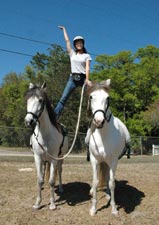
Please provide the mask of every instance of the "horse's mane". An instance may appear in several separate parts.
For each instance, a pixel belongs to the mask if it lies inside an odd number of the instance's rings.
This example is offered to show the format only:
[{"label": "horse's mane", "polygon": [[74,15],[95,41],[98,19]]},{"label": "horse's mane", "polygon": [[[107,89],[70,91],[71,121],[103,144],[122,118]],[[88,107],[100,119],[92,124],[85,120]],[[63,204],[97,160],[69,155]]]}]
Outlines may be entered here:
[{"label": "horse's mane", "polygon": [[50,101],[46,93],[45,91],[45,94],[46,106],[48,113],[49,117],[52,124],[59,130],[59,124],[57,122],[56,115],[54,111],[52,106],[51,105]]},{"label": "horse's mane", "polygon": [[56,119],[56,115],[54,111],[52,106],[51,105],[50,101],[45,91],[43,91],[45,90],[39,87],[35,86],[32,88],[31,88],[26,92],[25,97],[26,100],[30,98],[32,96],[38,96],[36,97],[42,96],[45,102],[46,107],[49,117],[50,120],[53,125],[59,130],[59,124],[58,124]]},{"label": "horse's mane", "polygon": [[102,89],[107,92],[109,92],[110,88],[110,86],[108,86],[105,82],[105,81],[100,82],[100,83],[94,81],[90,83],[92,84],[89,86],[88,86],[87,90],[87,94],[90,95],[93,91]]}]

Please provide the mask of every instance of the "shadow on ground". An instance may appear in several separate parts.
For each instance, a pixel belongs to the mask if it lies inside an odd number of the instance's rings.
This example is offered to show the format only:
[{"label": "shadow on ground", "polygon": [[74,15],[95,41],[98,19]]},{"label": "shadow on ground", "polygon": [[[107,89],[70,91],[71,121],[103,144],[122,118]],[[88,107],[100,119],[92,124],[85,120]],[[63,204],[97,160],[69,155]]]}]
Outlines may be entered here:
[{"label": "shadow on ground", "polygon": [[[124,180],[120,181],[116,181],[116,185],[115,194],[116,204],[119,211],[122,207],[127,214],[133,212],[136,207],[136,206],[140,205],[142,200],[145,196],[145,194],[141,191],[134,187],[128,184],[128,181]],[[64,193],[59,193],[57,188],[56,192],[59,197],[56,202],[59,204],[64,204],[66,203],[71,206],[74,206],[78,204],[84,204],[84,202],[92,200],[91,199],[91,197],[89,193],[90,189],[91,188],[89,184],[80,182],[74,182],[66,184],[63,185],[64,191]],[[109,202],[105,199],[106,204],[99,209],[97,210],[100,211],[110,206],[110,202]]]},{"label": "shadow on ground", "polygon": [[63,201],[67,203],[68,205],[73,206],[78,205],[76,204],[81,204],[91,199],[91,197],[89,193],[90,189],[91,188],[89,184],[81,182],[73,182],[71,183],[63,184],[64,193],[59,193],[57,188],[56,192],[59,197],[56,202],[63,202]]},{"label": "shadow on ground", "polygon": [[122,208],[124,209],[126,213],[130,213],[134,211],[135,207],[141,204],[142,200],[145,196],[144,192],[143,192],[132,186],[128,184],[128,181],[124,180],[120,181],[116,181],[116,193],[115,191],[116,204],[118,205],[118,209]]},{"label": "shadow on ground", "polygon": [[[128,181],[124,180],[120,181],[116,181],[115,198],[116,203],[117,207],[117,208],[119,211],[122,207],[127,214],[128,214],[134,211],[136,207],[136,206],[140,205],[142,200],[145,196],[144,192],[143,192],[132,186],[128,184]],[[110,205],[110,200],[108,203],[99,209],[97,210],[100,211],[104,209],[104,208],[108,208]]]}]

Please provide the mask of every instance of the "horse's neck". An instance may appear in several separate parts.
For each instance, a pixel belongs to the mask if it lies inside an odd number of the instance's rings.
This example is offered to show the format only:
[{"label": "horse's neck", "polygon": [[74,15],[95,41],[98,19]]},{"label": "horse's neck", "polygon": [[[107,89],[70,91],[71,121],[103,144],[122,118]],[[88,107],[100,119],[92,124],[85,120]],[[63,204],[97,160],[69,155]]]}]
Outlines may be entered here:
[{"label": "horse's neck", "polygon": [[36,131],[41,133],[42,136],[46,136],[57,131],[57,130],[53,124],[51,123],[48,113],[46,109],[46,108],[45,106],[44,110],[39,119],[39,122],[36,127]]},{"label": "horse's neck", "polygon": [[[111,110],[110,110],[108,115],[107,118],[109,118],[110,117],[110,120],[108,121],[106,120],[102,128],[100,129],[96,129],[96,132],[105,138],[106,137],[109,132],[110,134],[110,130],[113,129],[114,125],[113,123],[114,119],[114,117],[112,113],[111,112]],[[109,116],[111,115],[111,117]]]},{"label": "horse's neck", "polygon": [[110,107],[109,107],[106,113],[106,118],[108,121],[109,122],[111,120],[112,114]]}]

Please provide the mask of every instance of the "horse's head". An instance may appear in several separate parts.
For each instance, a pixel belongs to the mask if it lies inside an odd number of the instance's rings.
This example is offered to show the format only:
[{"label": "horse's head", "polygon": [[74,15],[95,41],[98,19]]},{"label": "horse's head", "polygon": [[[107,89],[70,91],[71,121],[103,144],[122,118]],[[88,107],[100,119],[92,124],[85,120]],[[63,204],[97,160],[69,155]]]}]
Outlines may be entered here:
[{"label": "horse's head", "polygon": [[99,83],[92,83],[92,84],[88,89],[87,91],[89,96],[88,105],[89,111],[92,113],[93,117],[92,121],[94,124],[96,128],[102,128],[105,121],[106,119],[107,121],[109,120],[107,117],[107,113],[109,106],[109,97],[110,81],[112,80],[108,79],[105,81],[103,81]]},{"label": "horse's head", "polygon": [[27,113],[25,119],[25,123],[27,127],[31,127],[34,128],[36,124],[36,123],[39,119],[44,109],[45,103],[45,91],[46,83],[45,83],[40,87],[37,86],[31,83],[29,86],[29,90],[26,93],[27,108]]}]

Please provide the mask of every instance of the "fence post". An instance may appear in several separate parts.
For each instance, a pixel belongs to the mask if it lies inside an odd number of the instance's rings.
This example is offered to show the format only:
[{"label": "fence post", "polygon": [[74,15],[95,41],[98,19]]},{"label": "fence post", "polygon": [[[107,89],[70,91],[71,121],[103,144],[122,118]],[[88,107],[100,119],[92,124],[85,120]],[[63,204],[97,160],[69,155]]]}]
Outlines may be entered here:
[{"label": "fence post", "polygon": [[140,136],[140,147],[141,155],[143,155],[143,151],[142,142],[142,136]]}]

